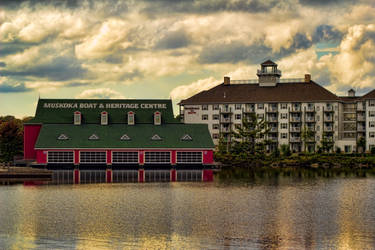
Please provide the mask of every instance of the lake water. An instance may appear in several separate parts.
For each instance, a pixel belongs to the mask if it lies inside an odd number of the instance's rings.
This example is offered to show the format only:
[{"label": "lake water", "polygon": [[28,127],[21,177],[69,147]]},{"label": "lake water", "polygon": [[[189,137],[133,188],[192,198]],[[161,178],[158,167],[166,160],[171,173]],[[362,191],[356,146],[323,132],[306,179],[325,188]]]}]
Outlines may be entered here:
[{"label": "lake water", "polygon": [[306,249],[372,249],[375,245],[375,178],[326,178],[300,179],[280,177],[276,179],[252,182],[222,183],[216,181],[209,183],[198,182],[192,183],[184,182],[69,185],[27,186],[20,185],[0,186],[0,249],[132,249],[137,248],[150,249],[154,248],[191,249],[203,248],[208,249]]}]

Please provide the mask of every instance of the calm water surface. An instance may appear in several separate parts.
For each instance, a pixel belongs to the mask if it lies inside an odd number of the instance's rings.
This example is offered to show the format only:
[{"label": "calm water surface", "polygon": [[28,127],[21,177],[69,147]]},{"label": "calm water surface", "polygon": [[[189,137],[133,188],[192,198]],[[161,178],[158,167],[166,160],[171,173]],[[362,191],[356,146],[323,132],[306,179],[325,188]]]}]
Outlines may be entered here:
[{"label": "calm water surface", "polygon": [[372,249],[375,245],[375,178],[344,178],[295,180],[291,178],[279,178],[272,181],[249,183],[145,183],[37,186],[0,186],[0,249],[93,249],[154,248],[195,249],[199,248],[212,249],[302,249]]}]

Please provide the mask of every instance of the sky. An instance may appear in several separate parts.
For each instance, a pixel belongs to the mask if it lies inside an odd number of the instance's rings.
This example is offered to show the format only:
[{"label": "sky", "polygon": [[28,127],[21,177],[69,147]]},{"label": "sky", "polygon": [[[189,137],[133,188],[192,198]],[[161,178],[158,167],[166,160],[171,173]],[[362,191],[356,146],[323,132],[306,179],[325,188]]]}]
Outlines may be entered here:
[{"label": "sky", "polygon": [[183,99],[221,83],[225,75],[235,79],[255,79],[257,70],[263,61],[270,59],[277,63],[283,78],[303,78],[308,72],[314,81],[324,86],[337,95],[344,95],[351,87],[361,95],[375,87],[375,1],[371,0],[155,0],[130,0],[126,1],[112,0],[38,0],[0,0],[0,115],[13,115],[20,118],[34,115],[38,98],[103,98],[172,99],[174,104]]}]

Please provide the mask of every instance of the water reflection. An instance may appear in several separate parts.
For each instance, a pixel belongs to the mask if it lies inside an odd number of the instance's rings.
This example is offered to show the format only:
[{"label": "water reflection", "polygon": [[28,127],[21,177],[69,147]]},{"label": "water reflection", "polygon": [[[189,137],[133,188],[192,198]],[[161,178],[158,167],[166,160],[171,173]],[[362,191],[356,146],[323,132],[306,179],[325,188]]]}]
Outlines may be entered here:
[{"label": "water reflection", "polygon": [[229,184],[211,183],[186,183],[182,182],[73,185],[55,185],[34,187],[26,186],[0,186],[0,247],[7,249],[32,249],[49,248],[102,249],[141,248],[151,249],[177,248],[246,249],[250,248],[263,249],[319,249],[323,248],[352,249],[369,249],[375,245],[375,178],[346,178],[303,180],[296,182],[292,178],[281,178],[264,184],[258,182]]}]

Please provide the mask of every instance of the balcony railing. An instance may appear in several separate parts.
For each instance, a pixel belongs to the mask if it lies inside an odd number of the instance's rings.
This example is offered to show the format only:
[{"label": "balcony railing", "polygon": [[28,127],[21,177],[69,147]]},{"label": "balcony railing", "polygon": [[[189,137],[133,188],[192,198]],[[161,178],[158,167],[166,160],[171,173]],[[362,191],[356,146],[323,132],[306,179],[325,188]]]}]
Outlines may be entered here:
[{"label": "balcony railing", "polygon": [[315,117],[311,117],[307,116],[306,118],[306,122],[315,122]]},{"label": "balcony railing", "polygon": [[228,108],[230,107],[226,108],[221,108],[220,111],[222,113],[232,113],[232,108]]},{"label": "balcony railing", "polygon": [[277,122],[278,121],[277,117],[268,117],[268,121],[271,122]]},{"label": "balcony railing", "polygon": [[301,117],[291,117],[290,120],[292,122],[301,122]]},{"label": "balcony railing", "polygon": [[231,118],[222,118],[219,120],[223,123],[231,123]]},{"label": "balcony railing", "polygon": [[324,126],[324,131],[328,131],[329,132],[333,131],[333,127],[329,126]]},{"label": "balcony railing", "polygon": [[290,142],[301,142],[301,138],[299,137],[290,137]]},{"label": "balcony railing", "polygon": [[301,128],[299,127],[290,127],[290,131],[293,132],[300,132],[301,130]]},{"label": "balcony railing", "polygon": [[255,108],[245,107],[247,108],[243,108],[243,112],[246,113],[254,113],[255,112]]},{"label": "balcony railing", "polygon": [[333,117],[331,116],[324,116],[324,121],[327,122],[332,122],[333,121]]},{"label": "balcony railing", "polygon": [[257,75],[263,75],[276,74],[281,75],[281,71],[279,70],[265,71],[267,70],[260,70],[258,68],[257,72]]},{"label": "balcony railing", "polygon": [[294,112],[301,112],[301,106],[292,106],[291,111]]},{"label": "balcony railing", "polygon": [[279,110],[277,109],[279,108],[275,107],[270,106],[270,108],[269,106],[267,112],[276,112]]},{"label": "balcony railing", "polygon": [[365,127],[361,126],[358,126],[357,129],[357,131],[362,132],[366,131],[365,130]]},{"label": "balcony railing", "polygon": [[277,132],[278,130],[278,128],[276,127],[271,127],[270,130],[270,132]]},{"label": "balcony railing", "polygon": [[357,117],[357,121],[365,121],[365,116],[360,115],[358,116]]},{"label": "balcony railing", "polygon": [[315,131],[315,127],[307,127],[306,129],[309,131]]},{"label": "balcony railing", "polygon": [[356,109],[354,108],[345,108],[344,107],[343,112],[354,113],[356,112]]},{"label": "balcony railing", "polygon": [[314,112],[315,111],[315,107],[313,106],[307,106],[306,108],[306,112]]},{"label": "balcony railing", "polygon": [[324,111],[329,112],[333,111],[333,106],[326,106],[325,108],[324,106]]}]

